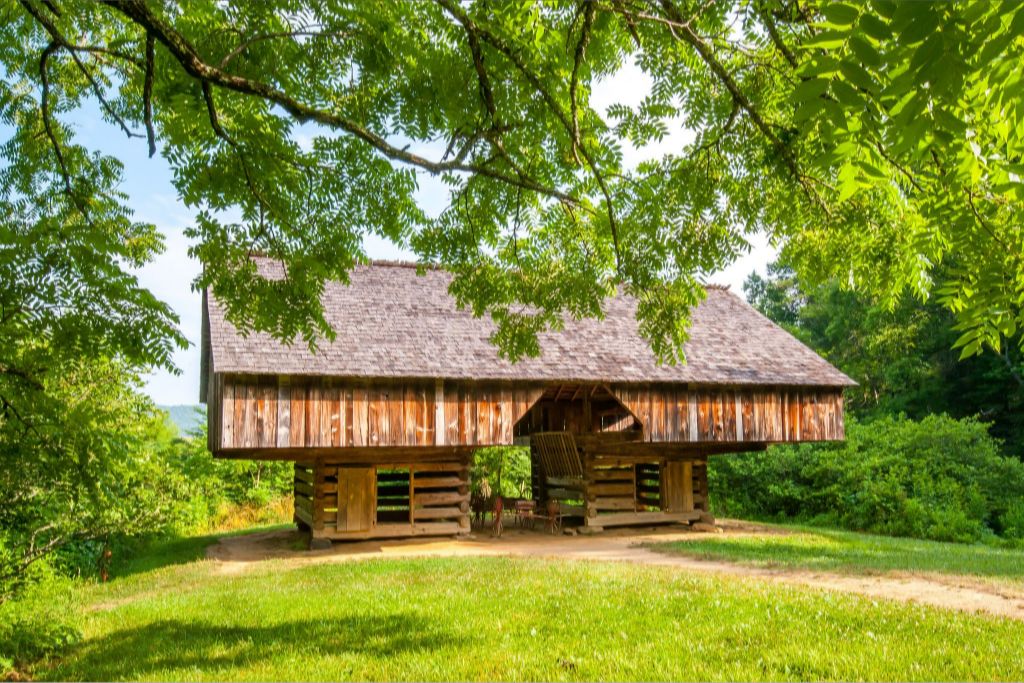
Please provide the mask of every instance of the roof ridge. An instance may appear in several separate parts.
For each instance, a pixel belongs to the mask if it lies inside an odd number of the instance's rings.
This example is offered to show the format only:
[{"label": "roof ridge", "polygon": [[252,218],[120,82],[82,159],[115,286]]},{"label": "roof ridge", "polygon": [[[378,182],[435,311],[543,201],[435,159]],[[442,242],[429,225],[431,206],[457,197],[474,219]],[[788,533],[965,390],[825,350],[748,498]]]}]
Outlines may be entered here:
[{"label": "roof ridge", "polygon": [[367,265],[371,266],[390,267],[396,267],[416,269],[422,267],[428,270],[441,270],[441,265],[434,263],[420,263],[416,261],[397,259],[370,259]]}]

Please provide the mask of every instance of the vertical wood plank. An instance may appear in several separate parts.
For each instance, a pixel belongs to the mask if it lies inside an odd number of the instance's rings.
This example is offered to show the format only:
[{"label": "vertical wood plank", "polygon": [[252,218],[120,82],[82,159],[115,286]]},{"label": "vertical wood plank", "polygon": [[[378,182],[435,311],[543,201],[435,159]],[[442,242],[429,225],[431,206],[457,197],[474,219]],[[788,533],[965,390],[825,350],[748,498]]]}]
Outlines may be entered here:
[{"label": "vertical wood plank", "polygon": [[369,430],[369,401],[367,388],[363,386],[355,386],[352,391],[353,397],[352,440],[353,446],[365,446],[370,445]]},{"label": "vertical wood plank", "polygon": [[676,403],[675,412],[675,417],[676,421],[675,432],[676,440],[683,442],[690,440],[691,436],[689,429],[689,403],[687,390],[682,387],[677,387],[674,398]]},{"label": "vertical wood plank", "polygon": [[233,415],[232,419],[234,427],[234,440],[233,445],[240,448],[245,446],[246,393],[246,386],[236,377],[233,382],[234,387]]},{"label": "vertical wood plank", "polygon": [[681,478],[682,512],[693,512],[694,506],[693,463],[690,461],[685,461],[681,463]]},{"label": "vertical wood plank", "polygon": [[448,436],[448,424],[445,417],[448,403],[446,399],[444,382],[440,379],[435,381],[434,392],[434,423],[435,427],[434,436],[434,445],[446,445]]},{"label": "vertical wood plank", "polygon": [[305,396],[306,388],[304,383],[293,383],[290,388],[290,445],[293,447],[301,447],[305,445]]},{"label": "vertical wood plank", "polygon": [[[429,383],[420,383],[417,394],[420,407],[417,412],[422,416],[423,429],[417,433],[417,445],[431,445],[436,443],[436,435],[438,424],[443,424],[437,422],[436,409],[437,403],[436,388]],[[442,408],[443,406],[443,394],[442,396]]]},{"label": "vertical wood plank", "polygon": [[477,413],[477,419],[476,442],[481,445],[489,445],[491,429],[491,418],[490,393],[489,388],[483,387],[478,387],[475,404]]},{"label": "vertical wood plank", "polygon": [[320,442],[322,446],[328,447],[337,445],[336,440],[338,436],[338,424],[339,420],[337,402],[337,387],[327,378],[322,380],[319,430],[321,434]]},{"label": "vertical wood plank", "polygon": [[459,398],[459,385],[449,382],[444,385],[444,404],[445,420],[447,427],[445,431],[445,439],[446,445],[461,445],[465,443],[460,426],[463,419],[463,415]]},{"label": "vertical wood plank", "polygon": [[263,447],[267,445],[265,441],[266,435],[266,414],[267,410],[264,390],[264,382],[262,378],[258,378],[253,384],[254,396],[253,404],[255,409],[254,436],[254,445],[258,447]]},{"label": "vertical wood plank", "polygon": [[245,412],[243,424],[244,424],[244,447],[249,448],[256,447],[258,442],[256,437],[257,425],[257,389],[253,381],[247,377],[245,384]]},{"label": "vertical wood plank", "polygon": [[335,422],[335,433],[331,444],[336,447],[343,447],[347,445],[347,410],[345,397],[346,389],[343,385],[339,385],[334,388],[335,392],[334,397],[335,405],[333,414]]},{"label": "vertical wood plank", "polygon": [[389,430],[388,438],[384,443],[391,445],[402,445],[405,439],[403,407],[404,401],[404,384],[394,384],[389,388],[387,405]]},{"label": "vertical wood plank", "polygon": [[713,440],[714,427],[713,418],[713,414],[711,406],[711,398],[706,390],[698,392],[698,429],[701,441],[706,441]]},{"label": "vertical wood plank", "polygon": [[309,447],[317,447],[323,445],[320,421],[320,415],[322,403],[322,390],[320,385],[313,381],[308,387],[305,398],[305,445]]},{"label": "vertical wood plank", "polygon": [[743,438],[748,441],[754,441],[758,440],[754,433],[755,427],[753,415],[753,401],[749,390],[743,390],[740,394],[742,405],[742,417],[744,432]]},{"label": "vertical wood plank", "polygon": [[277,436],[276,443],[278,447],[286,447],[290,445],[290,422],[291,408],[290,385],[289,381],[287,377],[279,377],[277,389]]},{"label": "vertical wood plank", "polygon": [[735,417],[735,439],[738,441],[745,441],[745,427],[743,411],[742,396],[743,392],[740,390],[734,391],[734,405],[733,409]]},{"label": "vertical wood plank", "polygon": [[264,434],[261,443],[261,447],[275,447],[277,443],[277,424],[278,411],[277,407],[278,399],[277,382],[276,377],[272,376],[264,380],[261,387],[264,397],[265,410],[264,425]]},{"label": "vertical wood plank", "polygon": [[723,421],[723,433],[720,440],[729,441],[737,441],[737,425],[738,413],[736,409],[736,398],[735,393],[732,389],[722,390],[721,397],[723,412],[722,423]]},{"label": "vertical wood plank", "polygon": [[422,412],[422,406],[420,398],[420,386],[416,383],[411,381],[406,383],[401,404],[403,415],[402,419],[404,428],[403,439],[403,445],[418,445],[421,441],[420,435],[425,429],[424,416]]},{"label": "vertical wood plank", "polygon": [[494,424],[495,443],[510,445],[512,442],[512,428],[513,424],[512,417],[513,412],[512,403],[512,393],[508,388],[503,386],[498,394],[498,399],[495,406],[495,426]]},{"label": "vertical wood plank", "polygon": [[699,412],[699,394],[692,390],[688,390],[687,395],[687,407],[688,441],[695,442],[701,440]]},{"label": "vertical wood plank", "polygon": [[235,447],[237,443],[234,428],[235,404],[235,388],[233,378],[226,376],[221,376],[223,377],[221,414],[222,412],[221,446],[225,448]]},{"label": "vertical wood plank", "polygon": [[352,386],[346,386],[342,392],[344,396],[344,408],[343,412],[345,421],[344,424],[344,435],[345,437],[343,445],[350,446],[354,445],[353,424],[354,426],[354,395]]}]

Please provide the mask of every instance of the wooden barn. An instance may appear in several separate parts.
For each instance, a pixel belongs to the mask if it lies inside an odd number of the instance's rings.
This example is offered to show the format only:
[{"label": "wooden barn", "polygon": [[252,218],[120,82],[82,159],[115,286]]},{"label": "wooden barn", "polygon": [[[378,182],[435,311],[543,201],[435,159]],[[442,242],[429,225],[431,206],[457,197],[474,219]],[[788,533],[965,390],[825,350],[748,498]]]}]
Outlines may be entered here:
[{"label": "wooden barn", "polygon": [[[201,399],[208,404],[209,446],[215,457],[273,459],[295,461],[295,520],[315,537],[336,540],[470,532],[469,468],[475,449],[484,445],[530,445],[534,499],[560,501],[560,510],[588,527],[695,521],[708,510],[706,459],[716,454],[764,449],[771,443],[843,439],[843,388],[854,382],[727,289],[710,287],[707,298],[694,310],[684,366],[659,365],[637,330],[634,300],[622,295],[607,302],[605,320],[567,321],[564,330],[541,335],[542,356],[511,363],[500,358],[489,341],[494,323],[457,308],[447,289],[451,276],[437,269],[420,276],[411,264],[377,263],[353,270],[350,285],[329,282],[322,298],[327,318],[338,336],[312,353],[304,344],[284,345],[261,333],[239,335],[213,298],[204,298]],[[260,273],[269,278],[284,276],[278,262],[259,260]]]}]

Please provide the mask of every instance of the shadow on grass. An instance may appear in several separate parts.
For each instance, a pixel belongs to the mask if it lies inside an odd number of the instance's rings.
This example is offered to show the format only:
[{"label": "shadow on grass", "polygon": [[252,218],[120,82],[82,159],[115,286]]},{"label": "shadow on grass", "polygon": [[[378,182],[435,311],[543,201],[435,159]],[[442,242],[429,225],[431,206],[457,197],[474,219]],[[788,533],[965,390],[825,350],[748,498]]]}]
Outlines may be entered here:
[{"label": "shadow on grass", "polygon": [[157,537],[135,540],[115,550],[114,561],[111,567],[111,577],[120,578],[147,572],[168,566],[184,564],[204,559],[206,555],[206,549],[222,538],[269,531],[273,530],[295,528],[290,523],[249,528],[235,531],[194,536]]},{"label": "shadow on grass", "polygon": [[204,677],[217,677],[219,670],[263,664],[275,669],[280,668],[284,659],[308,658],[298,666],[309,667],[313,658],[354,656],[382,660],[404,653],[425,653],[442,648],[462,645],[465,639],[443,630],[436,622],[408,614],[346,616],[327,619],[298,620],[263,626],[224,626],[176,620],[162,620],[141,627],[119,630],[86,643],[49,674],[56,677],[86,680],[123,680],[127,678],[150,680],[159,676],[180,677],[186,673],[203,672]]}]

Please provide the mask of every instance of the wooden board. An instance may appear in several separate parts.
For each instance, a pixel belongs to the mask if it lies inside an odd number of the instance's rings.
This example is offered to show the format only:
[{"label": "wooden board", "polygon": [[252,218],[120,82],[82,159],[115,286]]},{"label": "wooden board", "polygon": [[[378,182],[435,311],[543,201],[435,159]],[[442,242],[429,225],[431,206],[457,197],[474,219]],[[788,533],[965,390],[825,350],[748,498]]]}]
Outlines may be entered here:
[{"label": "wooden board", "polygon": [[375,517],[376,484],[375,471],[373,467],[344,466],[337,468],[337,515],[336,530],[341,531],[366,531],[372,528]]},{"label": "wooden board", "polygon": [[700,519],[700,512],[674,513],[658,511],[654,512],[638,512],[608,513],[585,518],[586,526],[599,527],[621,526],[691,522]]}]

